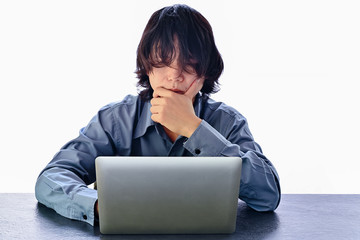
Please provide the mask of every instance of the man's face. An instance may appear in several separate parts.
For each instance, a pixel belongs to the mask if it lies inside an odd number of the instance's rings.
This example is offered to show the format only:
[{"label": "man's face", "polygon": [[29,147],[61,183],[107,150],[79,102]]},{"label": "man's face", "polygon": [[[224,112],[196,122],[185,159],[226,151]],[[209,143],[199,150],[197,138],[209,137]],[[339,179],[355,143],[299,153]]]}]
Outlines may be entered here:
[{"label": "man's face", "polygon": [[[151,71],[148,74],[150,82],[151,87],[155,90],[157,88],[161,87],[170,90],[179,94],[184,94],[188,90],[195,80],[201,80],[197,84],[198,91],[200,91],[203,85],[204,81],[204,77],[199,77],[196,72],[195,69],[190,66],[185,66],[186,69],[182,69],[178,62],[178,48],[177,48],[175,60],[171,64],[170,66],[153,67]],[[191,96],[193,100],[196,94],[193,96]]]},{"label": "man's face", "polygon": [[[184,94],[195,80],[199,79],[194,69],[190,67],[187,68],[186,71],[179,68],[177,59],[169,66],[164,66],[157,68],[155,66],[149,74],[150,84],[153,89],[160,87],[167,89],[180,94]],[[204,81],[203,77],[200,81],[199,87],[201,90]]]}]

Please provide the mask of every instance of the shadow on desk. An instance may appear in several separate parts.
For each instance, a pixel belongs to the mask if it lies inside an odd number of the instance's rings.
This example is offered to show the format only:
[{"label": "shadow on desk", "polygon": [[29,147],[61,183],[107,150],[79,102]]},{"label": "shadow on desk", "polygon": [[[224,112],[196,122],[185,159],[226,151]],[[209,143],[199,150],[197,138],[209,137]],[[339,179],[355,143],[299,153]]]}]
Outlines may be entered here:
[{"label": "shadow on desk", "polygon": [[102,235],[99,230],[99,226],[92,227],[92,226],[86,223],[65,218],[57,214],[54,210],[50,209],[39,203],[37,206],[37,212],[41,221],[41,227],[46,228],[48,232],[56,233],[57,237],[62,237],[62,233],[64,239],[70,234],[74,237],[85,237],[89,239],[93,238],[98,239],[99,237],[104,240],[111,239],[191,239],[215,239],[219,240],[226,239],[265,239],[278,228],[279,222],[277,214],[275,212],[261,213],[257,212],[246,206],[246,204],[240,201],[238,208],[236,233],[232,234],[210,235],[131,235]]}]

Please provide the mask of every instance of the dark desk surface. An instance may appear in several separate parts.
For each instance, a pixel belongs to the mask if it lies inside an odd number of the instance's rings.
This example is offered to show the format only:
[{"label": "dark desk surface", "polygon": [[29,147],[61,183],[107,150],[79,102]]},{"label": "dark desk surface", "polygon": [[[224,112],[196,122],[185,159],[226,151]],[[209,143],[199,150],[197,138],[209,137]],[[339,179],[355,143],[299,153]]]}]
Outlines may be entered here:
[{"label": "dark desk surface", "polygon": [[109,236],[101,235],[98,227],[93,227],[86,223],[71,220],[64,218],[37,202],[33,194],[18,193],[10,194],[1,193],[0,198],[0,239],[28,239],[99,239],[214,239],[218,240],[229,239],[327,239],[360,239],[360,195],[282,195],[282,200],[277,210],[272,213],[259,213],[252,210],[243,203],[239,202],[236,233],[229,235],[125,235]]}]

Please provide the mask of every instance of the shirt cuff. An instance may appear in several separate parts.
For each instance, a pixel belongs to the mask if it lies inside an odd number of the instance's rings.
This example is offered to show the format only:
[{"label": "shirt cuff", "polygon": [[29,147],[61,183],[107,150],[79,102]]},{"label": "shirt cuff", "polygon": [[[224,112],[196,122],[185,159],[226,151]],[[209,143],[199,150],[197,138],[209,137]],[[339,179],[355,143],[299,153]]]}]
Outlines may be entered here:
[{"label": "shirt cuff", "polygon": [[222,156],[222,152],[227,145],[228,141],[215,129],[209,124],[205,121],[203,119],[201,123],[195,131],[190,137],[184,144],[184,148],[186,149],[195,156]]},{"label": "shirt cuff", "polygon": [[74,208],[72,208],[72,212],[70,213],[71,217],[71,218],[83,221],[88,223],[93,226],[95,225],[95,215],[94,211],[95,203],[98,198],[97,197],[97,191],[93,189],[89,188],[85,188],[73,195]]}]

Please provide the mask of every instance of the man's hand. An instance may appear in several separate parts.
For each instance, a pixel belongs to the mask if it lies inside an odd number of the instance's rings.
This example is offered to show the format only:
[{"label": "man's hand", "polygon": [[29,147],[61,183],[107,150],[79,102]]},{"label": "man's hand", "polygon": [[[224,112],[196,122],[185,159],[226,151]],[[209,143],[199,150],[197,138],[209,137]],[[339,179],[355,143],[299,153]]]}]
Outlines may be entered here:
[{"label": "man's hand", "polygon": [[193,104],[193,100],[196,95],[202,87],[203,83],[203,79],[195,79],[191,84],[184,94],[177,93],[167,89],[161,87],[154,89],[153,98],[151,102],[152,107],[150,109],[152,116],[151,115],[152,120],[159,123],[171,131],[175,133],[189,138],[196,129],[201,123],[201,119],[196,116],[194,111]]},{"label": "man's hand", "polygon": [[98,204],[98,200],[96,200],[95,207],[95,212],[94,210],[95,218],[97,218],[99,217]]}]

